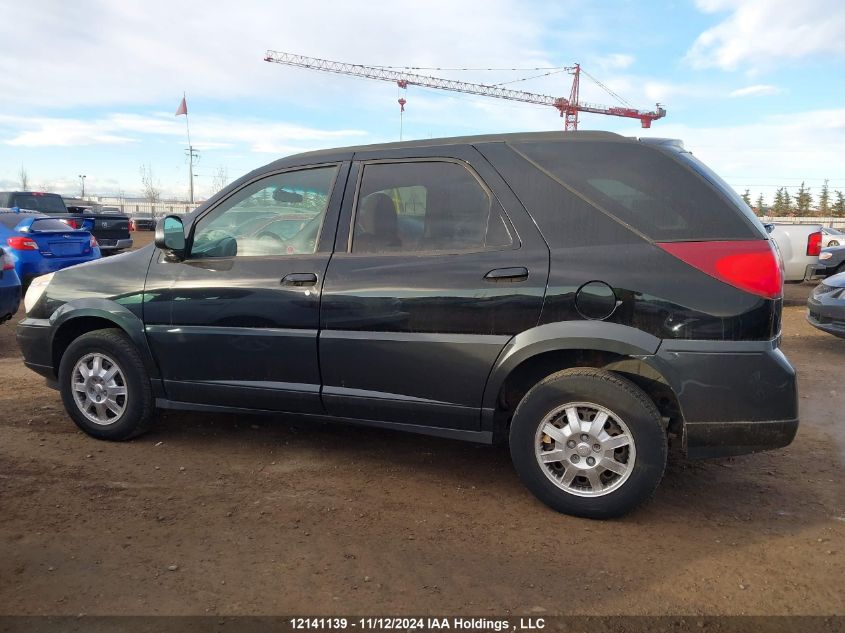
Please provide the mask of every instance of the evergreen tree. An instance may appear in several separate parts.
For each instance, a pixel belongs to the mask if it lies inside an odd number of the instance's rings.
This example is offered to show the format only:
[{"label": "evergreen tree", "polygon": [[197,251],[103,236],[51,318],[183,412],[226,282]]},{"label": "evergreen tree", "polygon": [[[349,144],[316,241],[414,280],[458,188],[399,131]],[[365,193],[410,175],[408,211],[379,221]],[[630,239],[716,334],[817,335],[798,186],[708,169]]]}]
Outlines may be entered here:
[{"label": "evergreen tree", "polygon": [[828,185],[828,181],[826,178],[820,192],[819,198],[818,211],[820,215],[827,216],[831,214],[829,190]]},{"label": "evergreen tree", "polygon": [[783,196],[784,192],[784,188],[777,188],[772,208],[773,215],[777,216],[784,215],[784,198]]},{"label": "evergreen tree", "polygon": [[741,197],[746,204],[751,208],[750,190],[746,189],[744,193],[743,193]]},{"label": "evergreen tree", "polygon": [[802,182],[797,193],[795,202],[796,204],[797,215],[802,217],[811,215],[812,196],[810,192],[810,188],[805,186],[804,180]]},{"label": "evergreen tree", "polygon": [[788,216],[794,215],[793,211],[792,202],[788,189],[784,188],[783,193],[783,209],[782,214]]},{"label": "evergreen tree", "polygon": [[761,192],[757,199],[756,204],[757,214],[761,216],[766,215],[765,204],[764,198]]},{"label": "evergreen tree", "polygon": [[832,210],[833,214],[837,217],[845,217],[845,198],[842,191],[835,191],[836,202],[832,206]]}]

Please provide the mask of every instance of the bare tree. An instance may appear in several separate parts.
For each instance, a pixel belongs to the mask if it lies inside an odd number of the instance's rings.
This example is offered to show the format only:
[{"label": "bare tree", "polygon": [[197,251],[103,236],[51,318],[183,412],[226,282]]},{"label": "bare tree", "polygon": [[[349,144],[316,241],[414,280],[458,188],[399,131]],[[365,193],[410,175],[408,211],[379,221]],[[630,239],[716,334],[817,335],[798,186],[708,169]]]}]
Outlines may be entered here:
[{"label": "bare tree", "polygon": [[142,182],[143,194],[147,201],[153,204],[159,201],[161,197],[160,185],[155,180],[151,165],[147,164],[148,165],[141,165],[140,170],[141,178]]},{"label": "bare tree", "polygon": [[218,166],[214,174],[212,183],[213,193],[216,193],[223,189],[229,182],[228,171],[225,166]]},{"label": "bare tree", "polygon": [[29,191],[29,180],[28,173],[25,167],[21,165],[19,173],[19,178],[20,186],[22,191]]}]

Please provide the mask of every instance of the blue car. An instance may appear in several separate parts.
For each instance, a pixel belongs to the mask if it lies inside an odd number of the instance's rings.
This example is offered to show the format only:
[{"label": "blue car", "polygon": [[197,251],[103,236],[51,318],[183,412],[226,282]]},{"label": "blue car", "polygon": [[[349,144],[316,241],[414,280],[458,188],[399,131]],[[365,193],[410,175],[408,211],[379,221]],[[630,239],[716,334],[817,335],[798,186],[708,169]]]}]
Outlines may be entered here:
[{"label": "blue car", "polygon": [[0,247],[0,324],[11,318],[17,312],[21,299],[21,282],[15,270],[13,261],[11,257],[3,247]]},{"label": "blue car", "polygon": [[41,275],[56,271],[80,263],[100,258],[101,254],[95,238],[85,227],[77,228],[73,227],[74,220],[67,221],[37,212],[13,209],[0,209],[0,243],[11,257],[15,271],[21,282],[25,291],[32,279]]}]

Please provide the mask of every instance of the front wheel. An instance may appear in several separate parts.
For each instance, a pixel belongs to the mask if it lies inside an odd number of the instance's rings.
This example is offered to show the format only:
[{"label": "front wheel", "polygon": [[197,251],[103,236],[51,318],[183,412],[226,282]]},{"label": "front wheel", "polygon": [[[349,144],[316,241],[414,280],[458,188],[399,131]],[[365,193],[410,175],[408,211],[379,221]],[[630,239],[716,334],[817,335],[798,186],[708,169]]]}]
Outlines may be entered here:
[{"label": "front wheel", "polygon": [[667,460],[667,440],[659,412],[648,396],[629,380],[607,371],[589,368],[573,368],[551,375],[533,387],[518,405],[512,421],[509,442],[513,463],[523,483],[542,501],[559,512],[588,518],[603,519],[621,516],[649,498],[661,480]]},{"label": "front wheel", "polygon": [[148,430],[152,424],[154,415],[154,404],[150,382],[139,353],[131,341],[120,329],[106,329],[87,333],[74,340],[68,347],[61,360],[59,370],[59,384],[63,402],[67,411],[79,428],[94,438],[117,441],[130,439]]}]

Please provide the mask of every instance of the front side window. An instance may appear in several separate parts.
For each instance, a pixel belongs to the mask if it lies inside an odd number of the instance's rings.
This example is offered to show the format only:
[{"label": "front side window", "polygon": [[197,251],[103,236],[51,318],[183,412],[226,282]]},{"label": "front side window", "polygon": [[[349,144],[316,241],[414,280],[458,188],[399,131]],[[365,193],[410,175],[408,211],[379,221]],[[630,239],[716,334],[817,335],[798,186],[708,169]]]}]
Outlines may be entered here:
[{"label": "front side window", "polygon": [[376,163],[365,165],[358,195],[352,241],[352,253],[428,252],[433,251],[479,251],[511,245],[513,240],[507,223],[498,207],[493,204],[489,193],[465,167],[457,163],[415,161],[399,163]]},{"label": "front side window", "polygon": [[207,215],[198,221],[191,249],[191,258],[295,255],[314,253],[338,168],[331,166],[283,173],[266,177],[240,190]]}]

